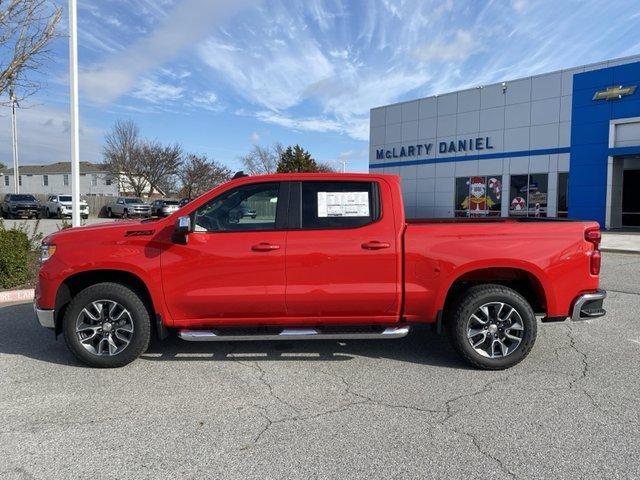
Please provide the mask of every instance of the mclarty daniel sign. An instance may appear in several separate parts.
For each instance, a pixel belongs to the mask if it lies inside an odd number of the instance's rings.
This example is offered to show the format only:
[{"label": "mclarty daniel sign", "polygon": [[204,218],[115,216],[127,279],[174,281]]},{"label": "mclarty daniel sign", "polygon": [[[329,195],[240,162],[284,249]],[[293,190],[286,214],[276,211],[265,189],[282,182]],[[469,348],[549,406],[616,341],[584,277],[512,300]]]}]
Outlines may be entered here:
[{"label": "mclarty daniel sign", "polygon": [[[451,153],[476,151],[494,149],[490,137],[478,137],[454,141],[442,141],[437,144],[438,153],[443,154]],[[415,144],[387,149],[376,149],[376,160],[384,159],[410,157],[430,156],[434,154],[434,143],[427,143],[425,144]]]}]

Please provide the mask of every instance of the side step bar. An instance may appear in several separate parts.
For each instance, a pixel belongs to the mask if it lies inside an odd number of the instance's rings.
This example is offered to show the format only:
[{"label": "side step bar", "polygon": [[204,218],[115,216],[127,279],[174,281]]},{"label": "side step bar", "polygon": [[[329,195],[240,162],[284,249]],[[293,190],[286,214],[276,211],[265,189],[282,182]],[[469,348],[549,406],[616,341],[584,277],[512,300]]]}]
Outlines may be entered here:
[{"label": "side step bar", "polygon": [[179,338],[188,341],[200,342],[211,341],[262,341],[285,340],[344,340],[367,339],[395,339],[405,337],[410,331],[410,326],[400,326],[398,327],[390,327],[378,332],[346,332],[342,333],[333,331],[324,333],[320,330],[309,328],[294,328],[284,329],[275,334],[248,334],[244,335],[228,334],[215,330],[195,330],[181,329],[178,333]]}]

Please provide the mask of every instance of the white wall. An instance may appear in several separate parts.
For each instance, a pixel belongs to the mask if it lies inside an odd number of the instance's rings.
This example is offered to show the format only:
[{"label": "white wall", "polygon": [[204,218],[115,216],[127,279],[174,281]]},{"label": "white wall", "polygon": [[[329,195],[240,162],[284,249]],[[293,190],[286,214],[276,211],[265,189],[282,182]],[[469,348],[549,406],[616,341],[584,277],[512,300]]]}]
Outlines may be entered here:
[{"label": "white wall", "polygon": [[[20,193],[41,194],[60,194],[71,193],[71,179],[69,173],[69,186],[64,186],[64,174],[48,174],[48,185],[44,186],[43,174],[37,174],[29,175],[25,174],[20,177],[22,177],[22,185],[20,188]],[[92,185],[92,173],[81,174],[80,179],[80,190],[83,195],[107,195],[118,196],[117,180],[113,180],[111,185],[107,185],[106,179],[108,175],[102,172],[97,174],[97,185]],[[13,193],[13,175],[2,175],[0,178],[0,193]],[[9,186],[6,185],[5,177],[9,177]]]}]

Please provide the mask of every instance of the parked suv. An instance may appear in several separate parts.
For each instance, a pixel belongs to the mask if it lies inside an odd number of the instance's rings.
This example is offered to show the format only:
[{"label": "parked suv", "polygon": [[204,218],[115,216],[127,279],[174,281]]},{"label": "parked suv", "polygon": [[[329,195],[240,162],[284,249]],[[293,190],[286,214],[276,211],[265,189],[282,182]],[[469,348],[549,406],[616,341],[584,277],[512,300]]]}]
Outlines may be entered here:
[{"label": "parked suv", "polygon": [[12,218],[27,217],[40,218],[40,204],[34,196],[29,194],[6,194],[1,206],[2,218]]},{"label": "parked suv", "polygon": [[141,199],[136,197],[117,197],[116,201],[108,205],[107,206],[107,216],[111,218],[116,216],[123,217],[139,216],[144,217],[149,217],[151,212],[151,207]]},{"label": "parked suv", "polygon": [[179,201],[171,199],[159,199],[154,201],[151,205],[151,215],[153,216],[164,217],[169,215],[176,211],[180,208]]},{"label": "parked suv", "polygon": [[[47,200],[44,206],[44,217],[49,218],[55,216],[59,218],[68,217],[72,216],[72,195],[50,195]],[[80,199],[80,212],[82,218],[87,219],[89,214],[89,209],[86,201]]]}]

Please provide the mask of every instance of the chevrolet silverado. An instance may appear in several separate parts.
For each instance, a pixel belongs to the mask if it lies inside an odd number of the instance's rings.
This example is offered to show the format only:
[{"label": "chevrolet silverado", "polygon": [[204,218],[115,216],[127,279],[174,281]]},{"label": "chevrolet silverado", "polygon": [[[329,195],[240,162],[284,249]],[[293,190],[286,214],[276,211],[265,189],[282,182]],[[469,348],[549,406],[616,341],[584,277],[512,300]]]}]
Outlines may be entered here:
[{"label": "chevrolet silverado", "polygon": [[[168,217],[93,225],[59,231],[43,239],[35,305],[40,324],[62,334],[70,350],[82,361],[94,367],[120,367],[134,360],[147,349],[152,334],[164,339],[172,332],[187,341],[301,340],[318,339],[391,339],[406,336],[414,325],[430,324],[445,331],[454,348],[469,364],[482,369],[506,369],[525,358],[535,343],[539,316],[542,322],[589,319],[602,316],[605,292],[599,289],[600,229],[596,222],[516,218],[406,219],[398,176],[371,174],[282,174],[237,178],[202,195]],[[236,216],[237,208],[250,208],[256,216]]]}]

